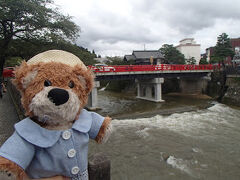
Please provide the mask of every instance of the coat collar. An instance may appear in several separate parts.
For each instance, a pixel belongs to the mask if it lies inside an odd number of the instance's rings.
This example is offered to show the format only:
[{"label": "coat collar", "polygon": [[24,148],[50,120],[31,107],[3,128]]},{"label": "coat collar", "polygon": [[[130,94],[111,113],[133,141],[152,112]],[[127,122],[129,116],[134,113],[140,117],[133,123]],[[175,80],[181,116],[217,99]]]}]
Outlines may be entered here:
[{"label": "coat collar", "polygon": [[[58,140],[63,131],[64,130],[49,130],[45,128],[41,127],[41,126],[34,122],[28,117],[27,118],[15,124],[15,129],[18,134],[27,141],[37,146],[45,148],[53,146]],[[83,109],[80,114],[78,119],[75,122],[72,127],[72,129],[76,130],[83,133],[87,133],[90,130],[92,122],[92,117],[91,113],[84,109]]]}]

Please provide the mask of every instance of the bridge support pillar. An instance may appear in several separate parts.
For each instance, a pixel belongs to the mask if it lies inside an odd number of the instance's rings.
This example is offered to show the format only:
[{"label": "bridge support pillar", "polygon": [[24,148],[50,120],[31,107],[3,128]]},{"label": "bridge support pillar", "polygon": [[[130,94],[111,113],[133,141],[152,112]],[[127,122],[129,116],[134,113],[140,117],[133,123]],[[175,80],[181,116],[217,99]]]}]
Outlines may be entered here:
[{"label": "bridge support pillar", "polygon": [[181,78],[180,81],[180,85],[181,93],[186,94],[201,94],[205,92],[206,92],[207,86],[209,79],[208,77],[204,77],[200,78]]},{"label": "bridge support pillar", "polygon": [[97,88],[100,87],[100,83],[99,81],[95,81],[94,84],[94,86],[90,94],[89,93],[87,108],[91,110],[94,110],[99,109],[98,104],[98,99]]},{"label": "bridge support pillar", "polygon": [[144,80],[136,79],[137,87],[137,98],[151,101],[158,102],[164,102],[164,100],[162,98],[162,88],[161,86],[164,81],[164,78],[153,78],[155,79],[150,79]]}]

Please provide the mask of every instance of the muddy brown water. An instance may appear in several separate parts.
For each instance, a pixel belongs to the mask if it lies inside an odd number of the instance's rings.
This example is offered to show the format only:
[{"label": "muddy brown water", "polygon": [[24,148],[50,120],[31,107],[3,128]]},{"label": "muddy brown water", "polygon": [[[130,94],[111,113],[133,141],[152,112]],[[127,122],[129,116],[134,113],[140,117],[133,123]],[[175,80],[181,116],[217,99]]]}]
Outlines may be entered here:
[{"label": "muddy brown water", "polygon": [[159,180],[172,180],[179,179],[186,180],[190,179],[229,180],[236,180],[240,179],[240,108],[232,107],[215,102],[210,99],[203,99],[192,96],[164,95],[165,103],[154,103],[142,100],[137,100],[134,95],[128,95],[120,93],[115,93],[104,91],[99,92],[99,104],[102,108],[98,113],[113,116],[113,124],[114,130],[108,142],[102,145],[97,145],[93,142],[90,143],[89,154],[97,152],[105,152],[109,157],[111,161],[111,176],[113,180]]}]

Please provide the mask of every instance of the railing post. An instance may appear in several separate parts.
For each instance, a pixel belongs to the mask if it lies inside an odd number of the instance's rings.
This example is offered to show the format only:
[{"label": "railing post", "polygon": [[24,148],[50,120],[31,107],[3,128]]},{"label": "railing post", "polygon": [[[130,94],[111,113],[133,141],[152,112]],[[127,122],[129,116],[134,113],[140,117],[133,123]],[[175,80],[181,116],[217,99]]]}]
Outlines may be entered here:
[{"label": "railing post", "polygon": [[110,163],[111,165],[110,161],[104,153],[97,153],[89,157],[88,166],[89,180],[110,180]]},{"label": "railing post", "polygon": [[94,86],[90,94],[89,93],[87,108],[91,110],[95,110],[99,108],[98,105],[98,99],[97,88],[100,87],[100,82],[98,81],[94,81]]}]

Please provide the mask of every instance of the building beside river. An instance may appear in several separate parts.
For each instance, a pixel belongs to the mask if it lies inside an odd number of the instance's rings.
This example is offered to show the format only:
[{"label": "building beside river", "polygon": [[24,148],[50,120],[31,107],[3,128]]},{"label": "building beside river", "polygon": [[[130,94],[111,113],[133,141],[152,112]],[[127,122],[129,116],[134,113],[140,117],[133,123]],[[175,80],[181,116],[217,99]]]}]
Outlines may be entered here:
[{"label": "building beside river", "polygon": [[133,60],[134,62],[134,64],[139,65],[156,64],[160,64],[164,62],[164,58],[160,51],[158,50],[134,50],[131,55],[125,55],[124,57],[124,61],[129,61]]},{"label": "building beside river", "polygon": [[201,57],[200,56],[200,44],[197,44],[195,40],[194,42],[194,38],[188,38],[184,39],[178,42],[181,43],[175,47],[178,49],[183,55],[184,53],[185,58],[188,59],[194,58],[196,60],[196,64],[200,64],[199,63]]},{"label": "building beside river", "polygon": [[[225,61],[226,64],[232,64],[232,59],[234,63],[235,62],[240,63],[239,57],[240,55],[239,56],[240,52],[240,38],[231,38],[230,41],[231,46],[233,51],[235,52],[235,57],[234,55],[233,60],[231,57],[227,57]],[[206,49],[206,54],[205,52],[204,57],[206,57],[207,61],[210,62],[212,57],[213,55],[214,57],[214,47],[210,47]]]}]

